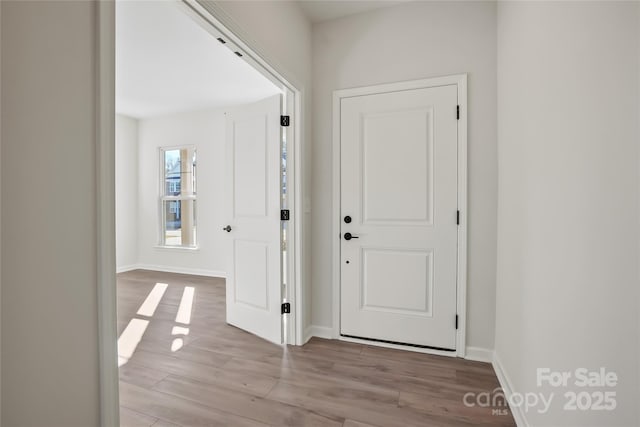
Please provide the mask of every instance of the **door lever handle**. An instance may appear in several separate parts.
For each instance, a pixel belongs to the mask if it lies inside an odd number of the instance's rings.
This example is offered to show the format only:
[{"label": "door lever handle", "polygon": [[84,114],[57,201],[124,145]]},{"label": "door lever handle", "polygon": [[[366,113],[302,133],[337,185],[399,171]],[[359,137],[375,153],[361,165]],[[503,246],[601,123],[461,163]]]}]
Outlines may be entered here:
[{"label": "door lever handle", "polygon": [[232,230],[231,226],[229,225],[225,226],[227,227],[223,227],[223,230],[229,232]]},{"label": "door lever handle", "polygon": [[344,233],[344,239],[346,240],[357,239],[360,237],[352,235],[351,233],[347,232],[348,233]]}]

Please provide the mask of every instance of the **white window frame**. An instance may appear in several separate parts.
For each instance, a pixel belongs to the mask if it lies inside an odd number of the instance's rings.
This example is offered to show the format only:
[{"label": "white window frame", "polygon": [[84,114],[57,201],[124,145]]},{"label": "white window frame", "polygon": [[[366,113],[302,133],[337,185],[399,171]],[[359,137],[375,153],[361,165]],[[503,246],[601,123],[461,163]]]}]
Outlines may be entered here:
[{"label": "white window frame", "polygon": [[[167,189],[165,170],[165,152],[169,151],[182,150],[187,149],[190,157],[198,151],[195,145],[186,145],[166,146],[158,148],[159,159],[158,164],[159,174],[158,217],[159,221],[158,228],[159,242],[157,247],[169,249],[180,249],[191,250],[198,249],[199,245],[199,238],[196,230],[195,243],[192,245],[174,245],[166,244],[166,232],[165,228],[166,218],[166,212],[164,208],[164,203],[170,201],[192,201],[197,202],[197,194],[184,195],[174,196],[165,194]],[[194,222],[197,223],[198,217],[198,206],[195,202],[194,215]],[[192,169],[197,189],[197,167]]]}]

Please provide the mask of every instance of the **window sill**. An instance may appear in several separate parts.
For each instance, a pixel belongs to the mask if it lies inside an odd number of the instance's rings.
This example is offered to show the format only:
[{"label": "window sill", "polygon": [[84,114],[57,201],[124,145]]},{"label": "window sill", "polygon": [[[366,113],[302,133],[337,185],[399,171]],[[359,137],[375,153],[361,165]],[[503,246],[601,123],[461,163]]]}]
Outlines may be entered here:
[{"label": "window sill", "polygon": [[186,252],[196,252],[200,251],[198,246],[193,247],[171,246],[160,245],[156,245],[153,249],[165,251]]}]

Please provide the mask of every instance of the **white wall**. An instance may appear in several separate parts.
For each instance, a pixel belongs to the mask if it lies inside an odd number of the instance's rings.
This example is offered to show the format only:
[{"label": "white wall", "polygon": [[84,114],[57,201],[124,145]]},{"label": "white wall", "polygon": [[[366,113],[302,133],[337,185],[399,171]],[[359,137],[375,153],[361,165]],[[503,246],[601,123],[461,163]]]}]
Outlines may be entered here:
[{"label": "white wall", "polygon": [[[638,123],[639,111],[638,2],[500,2],[498,6],[498,129],[499,151],[498,272],[495,356],[516,392],[556,392],[556,401],[546,416],[530,410],[525,416],[530,425],[639,426],[638,351],[638,284],[639,201]],[[553,390],[536,387],[536,369],[571,370],[581,367],[615,371],[619,378],[616,411],[562,411],[564,388]]]},{"label": "white wall", "polygon": [[116,115],[115,142],[116,168],[115,172],[116,176],[116,264],[118,271],[130,268],[138,263],[138,123],[137,119],[121,115]]},{"label": "white wall", "polygon": [[[1,246],[2,236],[1,225],[0,228],[0,427],[2,423],[2,403],[1,386],[2,382],[1,373],[1,368],[2,364],[1,357],[2,352],[1,325],[1,320],[2,316],[1,311],[1,276],[2,278],[1,267],[2,260],[1,253]],[[1,42],[0,43],[0,101],[2,98],[2,89],[1,91],[2,84],[1,69],[2,71],[1,50]],[[0,102],[0,154],[1,152],[1,143],[2,127],[1,100]],[[1,21],[2,23],[1,12],[2,8],[0,5],[0,40],[1,40],[2,28]],[[1,188],[1,153],[0,155],[0,190]],[[1,196],[0,198],[0,225],[1,223]]]},{"label": "white wall", "polygon": [[416,2],[319,24],[313,27],[314,127],[312,203],[313,287],[313,324],[325,327],[332,327],[332,229],[332,92],[338,89],[469,72],[468,170],[469,176],[468,304],[467,345],[493,349],[495,293],[497,177],[496,138],[496,5],[490,2]]},{"label": "white wall", "polygon": [[226,25],[255,49],[257,53],[295,85],[302,93],[304,116],[301,124],[303,137],[302,146],[303,161],[301,165],[303,197],[306,206],[302,223],[303,234],[302,267],[304,276],[302,286],[303,295],[298,297],[305,305],[306,316],[302,324],[306,329],[311,323],[311,262],[312,256],[310,222],[311,206],[311,175],[312,171],[311,152],[311,78],[312,74],[311,65],[312,59],[311,26],[297,3],[289,1],[221,1],[199,0],[206,7],[217,6],[225,16],[219,15]]},{"label": "white wall", "polygon": [[[137,264],[145,268],[167,268],[179,271],[218,276],[223,276],[225,272],[225,259],[224,245],[221,240],[225,217],[224,205],[225,147],[226,130],[224,109],[209,109],[139,120],[138,185],[139,210],[138,227],[138,256]],[[160,169],[160,147],[170,147],[190,144],[196,147],[198,164],[197,173],[198,186],[197,205],[197,239],[199,248],[195,250],[174,248],[170,249],[158,247],[160,223],[159,215]]]},{"label": "white wall", "polygon": [[1,6],[1,111],[2,130],[1,187],[2,305],[2,425],[7,426],[95,426],[99,424],[98,346],[96,200],[95,44],[95,2],[19,2],[2,1]]}]

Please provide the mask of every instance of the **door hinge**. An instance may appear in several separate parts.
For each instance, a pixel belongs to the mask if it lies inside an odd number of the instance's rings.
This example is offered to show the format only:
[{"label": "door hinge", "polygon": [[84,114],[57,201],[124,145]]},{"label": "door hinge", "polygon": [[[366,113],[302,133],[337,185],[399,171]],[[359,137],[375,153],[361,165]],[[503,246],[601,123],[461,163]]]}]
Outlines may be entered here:
[{"label": "door hinge", "polygon": [[282,125],[280,126],[287,127],[290,125],[290,116],[288,115],[281,115],[280,119],[280,123]]},{"label": "door hinge", "polygon": [[458,327],[458,316],[456,313],[455,320],[455,328],[457,331]]},{"label": "door hinge", "polygon": [[281,211],[281,221],[289,221],[290,219],[290,210],[288,209],[284,209],[282,210]]},{"label": "door hinge", "polygon": [[458,121],[460,118],[460,107],[461,106],[457,105],[456,112],[456,117]]},{"label": "door hinge", "polygon": [[281,308],[281,314],[288,314],[291,312],[291,308],[290,303],[286,302],[288,303],[282,303]]},{"label": "door hinge", "polygon": [[460,223],[460,212],[461,211],[457,210],[456,219],[456,224],[459,225]]}]

